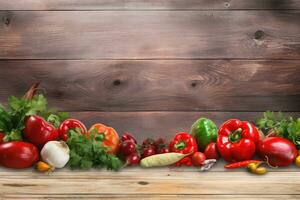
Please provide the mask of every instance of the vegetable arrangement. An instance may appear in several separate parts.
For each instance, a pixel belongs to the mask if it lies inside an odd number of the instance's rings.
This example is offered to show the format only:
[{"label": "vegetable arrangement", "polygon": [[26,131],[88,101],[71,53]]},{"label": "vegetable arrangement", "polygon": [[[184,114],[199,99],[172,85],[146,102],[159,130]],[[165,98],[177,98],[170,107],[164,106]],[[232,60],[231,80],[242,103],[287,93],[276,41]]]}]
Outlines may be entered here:
[{"label": "vegetable arrangement", "polygon": [[105,168],[111,170],[118,170],[127,166],[139,165],[143,168],[169,166],[191,166],[198,167],[200,171],[210,170],[220,157],[229,163],[223,167],[227,169],[245,168],[251,173],[262,175],[267,173],[267,167],[261,166],[277,167],[288,166],[294,163],[300,168],[300,157],[297,151],[300,147],[300,118],[296,119],[279,113],[266,112],[262,118],[257,121],[257,126],[247,121],[241,121],[237,119],[229,119],[218,128],[212,120],[205,118],[200,118],[192,124],[190,132],[181,132],[176,134],[173,139],[169,142],[162,138],[147,138],[140,145],[131,133],[123,133],[120,138],[115,129],[100,123],[93,124],[89,129],[78,119],[69,118],[67,113],[62,113],[48,108],[46,98],[41,94],[36,94],[39,85],[35,83],[22,98],[11,97],[8,100],[7,107],[0,105],[0,166],[19,169],[35,166],[39,172],[51,172],[56,169],[66,167],[73,169]]}]

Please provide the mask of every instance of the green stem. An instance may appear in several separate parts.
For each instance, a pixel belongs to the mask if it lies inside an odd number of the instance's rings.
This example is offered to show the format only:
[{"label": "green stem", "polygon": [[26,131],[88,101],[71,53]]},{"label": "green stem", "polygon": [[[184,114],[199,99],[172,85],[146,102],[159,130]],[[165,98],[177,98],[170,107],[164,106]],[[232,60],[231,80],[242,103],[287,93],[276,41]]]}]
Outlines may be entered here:
[{"label": "green stem", "polygon": [[238,129],[234,131],[229,134],[229,141],[233,143],[238,142],[241,138],[241,134],[242,130],[243,129],[239,128]]},{"label": "green stem", "polygon": [[178,142],[174,145],[176,149],[182,150],[186,147],[186,143],[184,141],[180,141]]}]

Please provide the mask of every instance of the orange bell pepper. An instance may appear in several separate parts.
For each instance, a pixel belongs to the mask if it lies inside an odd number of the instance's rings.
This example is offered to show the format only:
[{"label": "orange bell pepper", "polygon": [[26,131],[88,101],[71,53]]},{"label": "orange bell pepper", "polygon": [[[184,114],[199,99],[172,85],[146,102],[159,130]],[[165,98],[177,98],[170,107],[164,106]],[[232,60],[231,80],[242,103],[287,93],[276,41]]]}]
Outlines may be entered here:
[{"label": "orange bell pepper", "polygon": [[118,152],[120,140],[118,134],[114,128],[110,127],[107,126],[103,124],[98,123],[93,125],[92,126],[89,131],[90,132],[93,130],[97,130],[98,133],[101,133],[105,135],[104,139],[102,143],[104,147],[107,147],[111,149],[108,152],[108,153],[115,154]]}]

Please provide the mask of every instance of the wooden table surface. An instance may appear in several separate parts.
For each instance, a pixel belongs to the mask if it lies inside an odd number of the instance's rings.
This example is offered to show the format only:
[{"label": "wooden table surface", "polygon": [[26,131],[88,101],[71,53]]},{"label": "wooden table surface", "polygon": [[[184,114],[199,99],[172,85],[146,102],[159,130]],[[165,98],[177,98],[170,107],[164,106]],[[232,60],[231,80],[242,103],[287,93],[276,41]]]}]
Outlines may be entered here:
[{"label": "wooden table surface", "polygon": [[259,176],[248,173],[245,169],[231,170],[225,170],[223,167],[224,162],[220,161],[211,171],[205,172],[201,172],[196,168],[161,168],[143,169],[138,167],[126,168],[118,172],[102,170],[80,171],[71,171],[67,169],[58,170],[49,175],[38,173],[33,169],[17,171],[13,170],[1,169],[0,176],[0,198],[15,199],[58,199],[73,198],[96,199],[182,199],[180,198],[189,199],[300,199],[300,169],[294,166],[287,168],[272,169],[265,175]]},{"label": "wooden table surface", "polygon": [[[200,117],[212,118],[219,126],[225,120],[232,118],[255,121],[267,110],[275,110],[298,116],[300,111],[300,0],[124,0],[0,0],[0,103],[4,103],[10,95],[21,96],[34,82],[41,82],[41,86],[51,106],[70,113],[72,117],[82,120],[88,126],[99,121],[115,128],[120,134],[124,131],[133,133],[140,142],[147,137],[164,137],[171,139],[177,131],[189,131],[191,124]],[[300,170],[294,167],[276,169],[264,176],[254,176],[242,170],[224,171],[222,161],[210,172],[199,172],[195,169],[171,169],[167,168],[143,170],[139,168],[125,169],[119,172],[101,171],[77,171],[59,170],[50,175],[39,174],[33,170],[19,171],[0,169],[0,199],[63,199],[67,198],[114,199],[254,199],[300,199]]]}]

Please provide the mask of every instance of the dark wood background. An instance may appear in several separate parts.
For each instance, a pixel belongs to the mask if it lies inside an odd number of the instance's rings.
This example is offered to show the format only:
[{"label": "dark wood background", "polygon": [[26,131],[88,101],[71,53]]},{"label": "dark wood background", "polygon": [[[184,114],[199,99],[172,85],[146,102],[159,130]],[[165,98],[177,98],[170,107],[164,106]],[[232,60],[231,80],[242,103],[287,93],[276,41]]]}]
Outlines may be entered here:
[{"label": "dark wood background", "polygon": [[39,81],[51,105],[61,110],[70,112],[72,116],[77,117],[90,125],[95,122],[105,123],[116,128],[119,132],[130,131],[140,139],[149,136],[163,135],[170,138],[177,131],[188,131],[193,121],[200,117],[210,117],[219,124],[224,120],[234,117],[255,121],[265,110],[282,111],[299,116],[300,106],[300,0],[227,0],[85,0],[39,0],[0,0],[0,102],[4,102],[9,95],[21,96],[31,84]]}]

